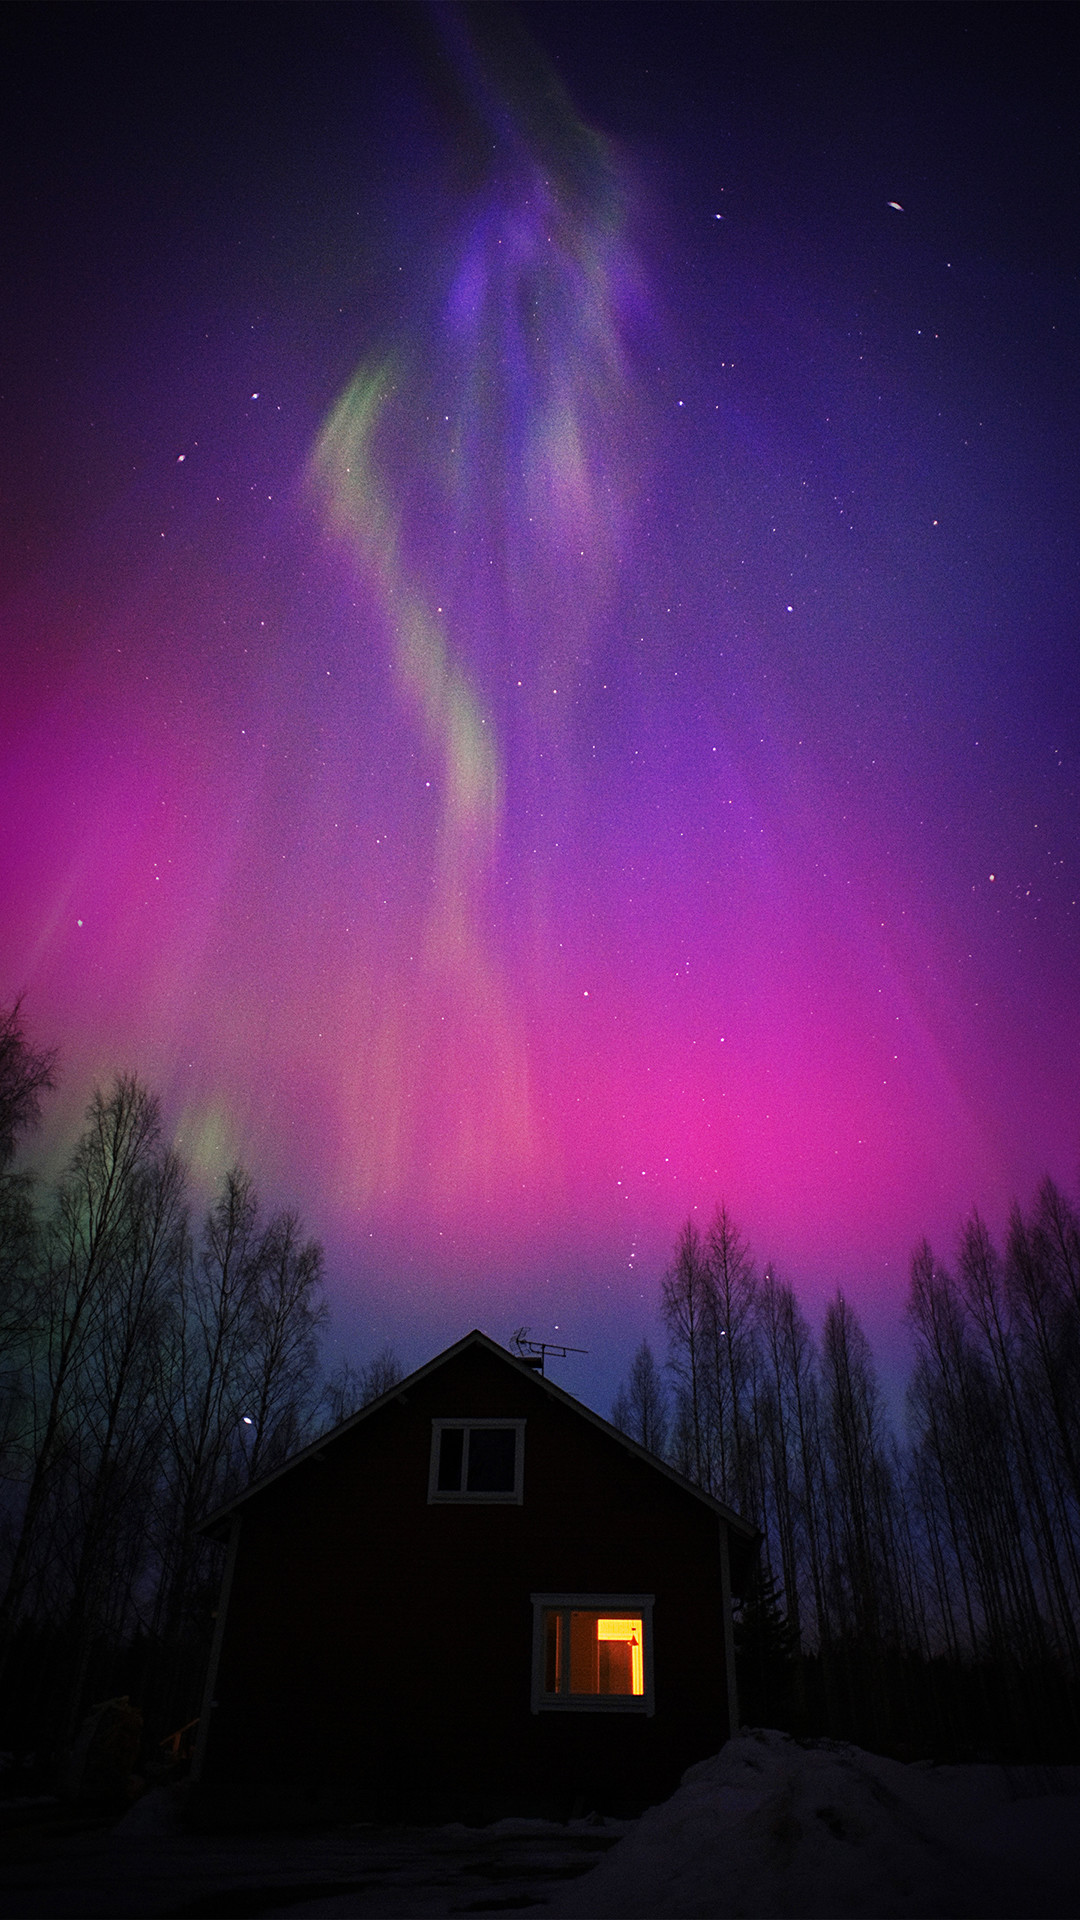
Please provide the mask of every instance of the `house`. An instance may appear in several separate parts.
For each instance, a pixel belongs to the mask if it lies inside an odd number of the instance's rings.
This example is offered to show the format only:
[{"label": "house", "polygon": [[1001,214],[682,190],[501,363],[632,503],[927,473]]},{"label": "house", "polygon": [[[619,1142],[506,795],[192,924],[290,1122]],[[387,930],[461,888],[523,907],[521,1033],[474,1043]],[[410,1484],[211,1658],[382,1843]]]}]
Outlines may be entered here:
[{"label": "house", "polygon": [[387,1815],[406,1808],[418,1817],[493,1817],[508,1811],[636,1810],[671,1791],[687,1765],[717,1750],[736,1725],[731,1605],[756,1547],[755,1529],[517,1357],[475,1330],[215,1514],[204,1525],[229,1545],[196,1762],[200,1800],[266,1795]]}]

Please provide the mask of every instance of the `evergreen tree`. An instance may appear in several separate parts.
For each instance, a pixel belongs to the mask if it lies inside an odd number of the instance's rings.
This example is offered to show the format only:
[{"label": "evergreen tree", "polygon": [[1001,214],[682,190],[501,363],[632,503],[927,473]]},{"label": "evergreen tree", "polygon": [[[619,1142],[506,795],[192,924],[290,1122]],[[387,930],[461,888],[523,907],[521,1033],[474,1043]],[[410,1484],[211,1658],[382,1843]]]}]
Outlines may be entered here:
[{"label": "evergreen tree", "polygon": [[745,1725],[800,1731],[800,1644],[798,1632],[785,1614],[774,1579],[760,1563],[736,1613],[734,1633],[740,1717]]}]

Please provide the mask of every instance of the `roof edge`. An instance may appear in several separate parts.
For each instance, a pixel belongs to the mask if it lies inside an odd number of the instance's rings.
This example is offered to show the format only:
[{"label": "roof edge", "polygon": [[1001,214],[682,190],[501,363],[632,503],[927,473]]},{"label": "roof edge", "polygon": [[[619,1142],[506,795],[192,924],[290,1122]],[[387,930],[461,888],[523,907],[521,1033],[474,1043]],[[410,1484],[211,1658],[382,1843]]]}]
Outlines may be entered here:
[{"label": "roof edge", "polygon": [[208,1515],[193,1530],[198,1533],[210,1533],[254,1497],[306,1461],[320,1456],[326,1448],[396,1399],[401,1398],[424,1379],[471,1346],[478,1345],[512,1367],[548,1395],[590,1423],[637,1458],[709,1508],[750,1542],[759,1538],[758,1528],[636,1441],[476,1327],[467,1334],[333,1428],[323,1434]]}]

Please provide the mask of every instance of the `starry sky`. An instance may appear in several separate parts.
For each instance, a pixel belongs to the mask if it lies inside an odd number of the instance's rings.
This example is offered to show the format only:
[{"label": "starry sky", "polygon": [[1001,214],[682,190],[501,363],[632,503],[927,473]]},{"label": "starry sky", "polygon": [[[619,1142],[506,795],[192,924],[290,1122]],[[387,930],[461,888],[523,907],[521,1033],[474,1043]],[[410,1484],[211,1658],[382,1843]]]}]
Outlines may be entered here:
[{"label": "starry sky", "polygon": [[363,1350],[389,1336],[412,1365],[475,1325],[588,1347],[556,1377],[602,1407],[655,1313],[658,1282],[681,1222],[726,1200],[758,1253],[795,1284],[811,1318],[842,1284],[885,1360],[900,1364],[909,1252],[925,1232],[946,1257],[972,1205],[998,1230],[1046,1171],[1074,1191],[1080,1151],[1080,647],[1078,643],[1077,178],[1071,9],[1052,5],[216,5],[6,8],[0,484],[0,998],[22,991],[33,1039],[60,1047],[63,1080],[41,1151],[68,1144],[93,1080],[132,1067],[154,1087],[199,1183],[243,1157],[274,1204],[295,1203],[325,1243],[338,1338]]}]

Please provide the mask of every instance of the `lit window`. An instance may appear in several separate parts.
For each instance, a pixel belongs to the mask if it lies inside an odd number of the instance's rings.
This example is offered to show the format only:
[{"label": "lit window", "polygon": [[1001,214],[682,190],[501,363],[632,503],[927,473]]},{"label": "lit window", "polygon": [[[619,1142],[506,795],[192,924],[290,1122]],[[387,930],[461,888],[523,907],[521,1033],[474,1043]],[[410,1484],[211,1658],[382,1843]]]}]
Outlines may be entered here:
[{"label": "lit window", "polygon": [[428,1502],[518,1503],[522,1501],[524,1420],[480,1420],[436,1419],[433,1423]]},{"label": "lit window", "polygon": [[552,1709],[653,1712],[651,1642],[653,1597],[649,1595],[596,1595],[534,1594],[534,1659],[533,1710]]}]

